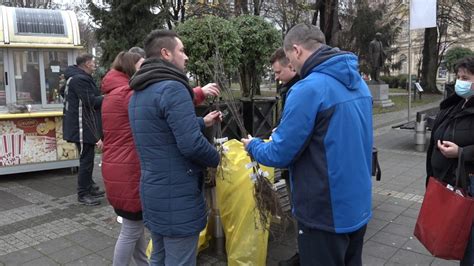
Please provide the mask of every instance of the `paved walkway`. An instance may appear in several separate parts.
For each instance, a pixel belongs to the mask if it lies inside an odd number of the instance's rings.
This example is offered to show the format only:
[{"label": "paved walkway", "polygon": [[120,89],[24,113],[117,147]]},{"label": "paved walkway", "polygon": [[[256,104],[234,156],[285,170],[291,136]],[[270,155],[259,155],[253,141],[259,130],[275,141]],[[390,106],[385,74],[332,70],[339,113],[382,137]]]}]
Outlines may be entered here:
[{"label": "paved walkway", "polygon": [[[48,171],[0,177],[0,265],[110,265],[112,260],[114,245],[120,229],[112,208],[105,203],[96,207],[87,207],[77,204],[75,194],[76,178],[66,169],[57,171]],[[373,218],[368,226],[363,253],[363,265],[456,265],[455,263],[433,258],[412,235],[416,219],[424,193],[425,171],[425,153],[414,152],[413,131],[391,129],[392,125],[406,120],[406,111],[374,116],[375,134],[375,142],[379,150],[379,155],[382,171],[382,181],[373,183]],[[293,232],[289,229],[287,234],[278,241],[269,241],[267,265],[276,265],[279,260],[290,257],[297,250]],[[210,248],[201,253],[198,260],[198,265],[226,265],[224,256],[217,254]],[[100,185],[102,181],[99,168],[96,164],[94,175]],[[415,108],[413,115],[417,110],[433,107],[429,106]]]}]

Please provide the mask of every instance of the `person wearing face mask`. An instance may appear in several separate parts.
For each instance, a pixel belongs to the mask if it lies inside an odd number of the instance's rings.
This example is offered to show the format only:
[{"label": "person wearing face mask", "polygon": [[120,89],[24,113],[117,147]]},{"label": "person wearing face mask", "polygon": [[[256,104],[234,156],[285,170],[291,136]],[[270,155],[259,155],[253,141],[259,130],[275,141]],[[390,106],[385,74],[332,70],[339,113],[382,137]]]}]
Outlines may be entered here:
[{"label": "person wearing face mask", "polygon": [[141,266],[149,265],[145,252],[147,244],[144,234],[144,228],[139,190],[140,174],[140,163],[134,144],[128,116],[128,104],[133,93],[129,85],[129,80],[140,67],[144,59],[139,53],[121,52],[116,57],[110,70],[103,79],[101,88],[105,96],[102,106],[102,117],[104,140],[102,163],[102,174],[106,192],[106,197],[117,215],[122,216],[122,224],[121,231],[116,243],[113,260],[113,265],[129,265],[133,256],[136,265]]},{"label": "person wearing face mask", "polygon": [[[465,167],[468,178],[469,188],[471,195],[474,195],[474,92],[474,57],[468,57],[458,61],[455,68],[457,76],[455,87],[455,94],[446,99],[440,103],[440,111],[435,120],[427,153],[427,161],[426,165],[427,175],[427,183],[429,177],[432,176],[450,184],[454,186],[455,180],[455,175],[459,148],[462,147],[465,160]],[[460,265],[474,265],[474,248],[473,243],[474,235],[474,231],[471,230],[471,236],[464,257],[461,261]]]}]

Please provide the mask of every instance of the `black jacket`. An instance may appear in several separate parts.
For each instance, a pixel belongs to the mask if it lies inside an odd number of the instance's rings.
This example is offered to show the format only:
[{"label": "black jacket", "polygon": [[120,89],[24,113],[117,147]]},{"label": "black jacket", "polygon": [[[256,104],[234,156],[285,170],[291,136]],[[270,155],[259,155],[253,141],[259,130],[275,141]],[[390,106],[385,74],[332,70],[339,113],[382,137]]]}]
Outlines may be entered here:
[{"label": "black jacket", "polygon": [[435,120],[427,153],[427,161],[426,165],[427,171],[427,177],[433,176],[451,184],[455,183],[455,174],[457,166],[457,159],[449,159],[443,156],[437,147],[437,141],[442,140],[451,141],[464,149],[465,165],[467,175],[474,175],[474,98],[471,98],[466,104],[464,99],[456,95],[453,95],[440,103],[440,111]]},{"label": "black jacket", "polygon": [[102,138],[101,112],[101,106],[103,98],[97,88],[92,76],[77,66],[69,66],[65,73],[66,85],[62,91],[64,99],[63,120],[63,139],[69,142],[95,144],[98,140]]},{"label": "black jacket", "polygon": [[300,80],[300,78],[298,74],[296,74],[288,83],[282,84],[280,88],[279,87],[279,92],[281,96],[282,102],[282,109],[281,113],[283,113],[283,109],[286,101],[288,91],[294,84]]}]

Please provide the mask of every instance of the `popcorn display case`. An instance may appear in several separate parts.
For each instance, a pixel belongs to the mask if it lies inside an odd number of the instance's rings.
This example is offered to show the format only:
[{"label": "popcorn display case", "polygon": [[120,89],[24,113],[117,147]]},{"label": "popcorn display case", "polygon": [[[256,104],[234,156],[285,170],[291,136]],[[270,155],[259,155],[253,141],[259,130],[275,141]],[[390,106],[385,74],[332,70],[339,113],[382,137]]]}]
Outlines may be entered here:
[{"label": "popcorn display case", "polygon": [[65,142],[62,138],[62,101],[59,94],[60,88],[64,83],[64,72],[68,65],[74,64],[74,59],[81,51],[78,22],[74,12],[70,11],[18,8],[0,6],[0,175],[60,168],[77,167],[79,163],[77,150],[74,144]]}]

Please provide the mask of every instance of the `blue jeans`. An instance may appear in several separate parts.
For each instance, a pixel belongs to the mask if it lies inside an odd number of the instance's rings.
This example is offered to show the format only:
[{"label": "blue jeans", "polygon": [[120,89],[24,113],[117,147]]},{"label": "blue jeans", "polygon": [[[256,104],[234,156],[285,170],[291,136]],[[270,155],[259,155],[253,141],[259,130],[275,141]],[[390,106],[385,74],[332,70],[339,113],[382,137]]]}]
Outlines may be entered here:
[{"label": "blue jeans", "polygon": [[151,235],[153,244],[153,248],[150,259],[150,266],[196,266],[197,249],[199,237],[199,234],[191,236],[185,237],[167,237],[152,233]]}]

